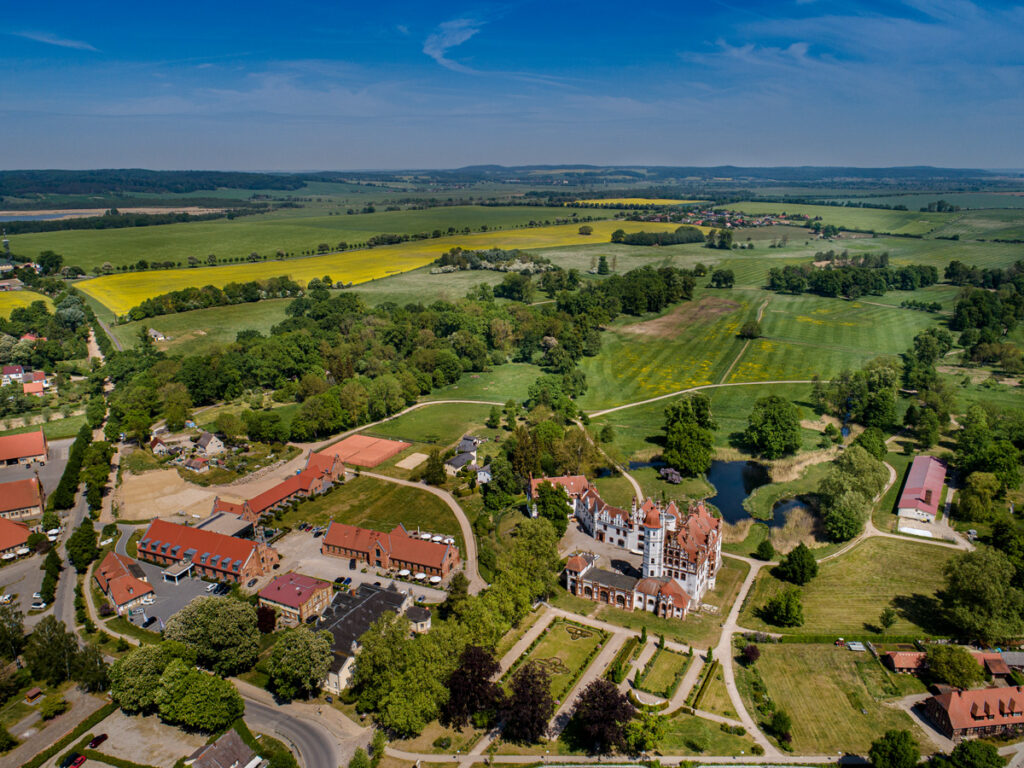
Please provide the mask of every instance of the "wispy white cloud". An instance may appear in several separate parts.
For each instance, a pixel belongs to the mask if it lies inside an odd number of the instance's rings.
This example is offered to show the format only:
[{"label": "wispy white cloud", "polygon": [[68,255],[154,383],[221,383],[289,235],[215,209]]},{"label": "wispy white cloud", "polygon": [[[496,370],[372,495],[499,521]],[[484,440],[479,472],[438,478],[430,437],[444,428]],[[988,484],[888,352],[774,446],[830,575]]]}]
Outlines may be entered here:
[{"label": "wispy white cloud", "polygon": [[15,32],[10,34],[37,42],[54,46],[85,51],[98,52],[98,49],[87,42],[60,37],[51,33],[43,32],[21,31],[23,32]]},{"label": "wispy white cloud", "polygon": [[437,31],[428,36],[424,43],[423,52],[443,67],[458,72],[476,74],[475,70],[447,57],[447,51],[467,41],[478,33],[483,26],[483,22],[468,18],[461,18],[444,22],[438,26]]}]

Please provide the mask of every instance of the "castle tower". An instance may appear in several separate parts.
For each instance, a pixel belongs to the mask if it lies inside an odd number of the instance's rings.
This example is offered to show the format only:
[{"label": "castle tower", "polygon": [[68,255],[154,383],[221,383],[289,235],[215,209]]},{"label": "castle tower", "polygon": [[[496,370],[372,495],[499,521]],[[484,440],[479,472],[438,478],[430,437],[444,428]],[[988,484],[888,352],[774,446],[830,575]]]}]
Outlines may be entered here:
[{"label": "castle tower", "polygon": [[656,577],[661,577],[663,573],[663,562],[664,528],[659,510],[652,504],[644,520],[645,533],[642,572],[643,578]]}]

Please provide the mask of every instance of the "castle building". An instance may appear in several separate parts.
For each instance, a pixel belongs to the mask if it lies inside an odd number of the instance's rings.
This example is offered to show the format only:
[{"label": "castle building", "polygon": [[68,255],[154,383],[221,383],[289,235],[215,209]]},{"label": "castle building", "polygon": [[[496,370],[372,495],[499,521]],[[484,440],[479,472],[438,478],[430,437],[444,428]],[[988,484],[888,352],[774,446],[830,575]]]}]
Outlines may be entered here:
[{"label": "castle building", "polygon": [[589,553],[579,553],[569,558],[565,571],[567,588],[574,595],[631,610],[646,610],[660,616],[684,618],[690,610],[700,607],[708,591],[714,589],[721,564],[722,529],[720,520],[711,515],[702,500],[690,505],[684,515],[674,501],[662,505],[648,498],[642,505],[635,501],[629,511],[607,505],[600,497],[595,486],[578,475],[568,478],[545,478],[531,481],[531,499],[536,497],[536,489],[543,481],[566,487],[573,513],[583,529],[596,540],[642,555],[641,579],[595,567],[599,556]]}]

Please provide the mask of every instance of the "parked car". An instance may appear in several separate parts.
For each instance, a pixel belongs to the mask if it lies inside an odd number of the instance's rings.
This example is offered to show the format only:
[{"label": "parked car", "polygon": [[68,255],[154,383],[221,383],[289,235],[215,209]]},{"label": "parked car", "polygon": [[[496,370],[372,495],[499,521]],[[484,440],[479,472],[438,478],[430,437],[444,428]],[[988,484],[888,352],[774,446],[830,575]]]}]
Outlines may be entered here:
[{"label": "parked car", "polygon": [[219,585],[219,584],[215,583],[211,583],[207,586],[206,591],[209,592],[213,592],[218,589]]},{"label": "parked car", "polygon": [[98,735],[89,742],[88,747],[91,749],[95,749],[103,743],[108,739],[108,735],[104,733]]},{"label": "parked car", "polygon": [[42,596],[40,592],[34,592],[32,596],[35,600],[41,600]]},{"label": "parked car", "polygon": [[70,768],[79,768],[85,763],[87,759],[85,755],[80,755],[70,764]]},{"label": "parked car", "polygon": [[349,566],[350,570],[355,570],[356,568],[356,558],[351,558]]},{"label": "parked car", "polygon": [[343,583],[346,585],[351,585],[353,580],[352,581],[352,577],[346,577]]},{"label": "parked car", "polygon": [[380,587],[382,586],[382,582],[380,581],[375,581],[374,584],[374,586]]},{"label": "parked car", "polygon": [[8,593],[0,596],[0,605],[5,605],[10,604],[13,600],[13,595]]},{"label": "parked car", "polygon": [[251,588],[257,583],[257,579],[253,577],[247,584],[247,588]]},{"label": "parked car", "polygon": [[318,620],[319,616],[315,614],[309,616],[305,621],[306,624],[310,624],[310,625],[314,624]]},{"label": "parked car", "polygon": [[315,538],[319,537],[323,535],[323,531],[319,530],[317,530],[313,532],[313,537]]},{"label": "parked car", "polygon": [[334,584],[342,584],[347,583],[348,579],[340,576],[334,579]]},{"label": "parked car", "polygon": [[84,756],[83,756],[76,752],[71,752],[60,764],[60,768],[69,768],[73,765],[81,765],[81,762],[76,763],[81,757],[84,762]]},{"label": "parked car", "polygon": [[48,604],[40,600],[35,600],[31,605],[31,610],[42,610],[46,608]]},{"label": "parked car", "polygon": [[155,599],[150,595],[142,598],[141,604],[146,605],[152,605],[155,603]]},{"label": "parked car", "polygon": [[143,628],[148,628],[157,621],[157,617],[153,616],[148,617],[142,625]]},{"label": "parked car", "polygon": [[325,698],[326,703],[330,704],[333,703],[333,697],[328,695]]}]

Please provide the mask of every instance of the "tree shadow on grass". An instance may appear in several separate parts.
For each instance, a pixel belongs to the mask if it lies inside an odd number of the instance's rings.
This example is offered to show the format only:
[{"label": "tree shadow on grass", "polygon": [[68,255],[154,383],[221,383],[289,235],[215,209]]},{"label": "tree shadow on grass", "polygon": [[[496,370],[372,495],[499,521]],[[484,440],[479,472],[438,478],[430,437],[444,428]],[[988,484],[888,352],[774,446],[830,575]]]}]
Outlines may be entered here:
[{"label": "tree shadow on grass", "polygon": [[940,596],[930,596],[915,593],[910,595],[900,595],[893,598],[892,603],[898,614],[906,620],[916,625],[929,634],[943,634],[949,631],[949,627],[946,621]]}]

